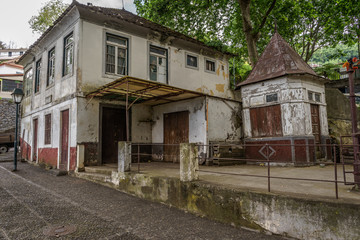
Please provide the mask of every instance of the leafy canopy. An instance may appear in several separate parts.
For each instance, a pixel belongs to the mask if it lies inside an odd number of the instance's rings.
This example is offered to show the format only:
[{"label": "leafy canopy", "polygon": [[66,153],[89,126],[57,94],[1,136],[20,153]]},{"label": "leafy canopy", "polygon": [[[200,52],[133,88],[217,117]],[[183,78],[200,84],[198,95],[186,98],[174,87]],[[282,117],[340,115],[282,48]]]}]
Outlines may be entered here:
[{"label": "leafy canopy", "polygon": [[37,15],[32,16],[28,23],[30,24],[30,28],[32,29],[33,33],[36,32],[41,34],[45,32],[47,28],[53,25],[53,23],[61,14],[68,6],[68,4],[66,4],[61,0],[50,0],[40,9]]}]

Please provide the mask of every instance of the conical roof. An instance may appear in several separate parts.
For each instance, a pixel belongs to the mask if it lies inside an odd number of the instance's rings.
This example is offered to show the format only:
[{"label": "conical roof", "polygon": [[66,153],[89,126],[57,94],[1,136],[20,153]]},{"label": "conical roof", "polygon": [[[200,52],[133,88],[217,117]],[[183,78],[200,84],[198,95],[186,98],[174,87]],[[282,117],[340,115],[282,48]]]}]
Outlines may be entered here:
[{"label": "conical roof", "polygon": [[280,34],[276,32],[269,43],[258,61],[250,74],[245,81],[239,83],[237,86],[238,87],[267,80],[276,78],[287,75],[296,74],[309,74],[320,78],[314,71],[301,57],[281,36]]}]

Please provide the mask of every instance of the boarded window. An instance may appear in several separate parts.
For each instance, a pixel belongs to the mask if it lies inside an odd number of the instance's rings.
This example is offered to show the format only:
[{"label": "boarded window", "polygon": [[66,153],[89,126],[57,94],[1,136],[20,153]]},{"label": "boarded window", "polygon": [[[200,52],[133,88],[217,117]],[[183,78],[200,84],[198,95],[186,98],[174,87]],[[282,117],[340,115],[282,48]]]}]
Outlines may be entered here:
[{"label": "boarded window", "polygon": [[51,144],[51,114],[47,114],[46,116],[45,114],[45,144]]},{"label": "boarded window", "polygon": [[272,105],[274,106],[269,106],[265,107],[257,108],[250,109],[250,113],[252,132],[252,136],[255,137],[269,137],[282,136],[281,110],[280,105]]}]

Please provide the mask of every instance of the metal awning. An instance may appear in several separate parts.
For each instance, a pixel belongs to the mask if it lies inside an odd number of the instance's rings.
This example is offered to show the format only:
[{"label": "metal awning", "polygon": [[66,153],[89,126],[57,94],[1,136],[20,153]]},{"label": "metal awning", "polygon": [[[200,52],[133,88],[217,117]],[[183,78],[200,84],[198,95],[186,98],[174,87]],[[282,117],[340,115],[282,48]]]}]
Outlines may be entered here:
[{"label": "metal awning", "polygon": [[112,100],[116,100],[125,101],[129,103],[128,108],[130,108],[133,104],[138,103],[142,103],[148,105],[156,105],[178,101],[202,96],[205,96],[205,94],[198,92],[183,89],[171,86],[157,82],[153,81],[147,80],[126,76],[123,77],[103,86],[92,92],[86,95],[90,98],[99,97],[103,99]]}]

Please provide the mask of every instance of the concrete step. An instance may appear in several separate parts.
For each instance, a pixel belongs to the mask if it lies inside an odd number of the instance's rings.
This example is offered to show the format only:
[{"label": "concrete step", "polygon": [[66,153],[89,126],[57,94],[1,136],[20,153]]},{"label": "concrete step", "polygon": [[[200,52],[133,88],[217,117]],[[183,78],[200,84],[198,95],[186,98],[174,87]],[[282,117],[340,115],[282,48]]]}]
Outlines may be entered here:
[{"label": "concrete step", "polygon": [[78,172],[76,175],[77,177],[88,180],[92,181],[105,183],[106,182],[111,182],[111,176],[107,175],[108,174],[94,173],[82,172]]},{"label": "concrete step", "polygon": [[109,168],[103,167],[98,166],[100,167],[85,167],[85,172],[88,173],[94,173],[103,174],[109,176],[111,176],[113,170],[114,172],[116,169]]}]

